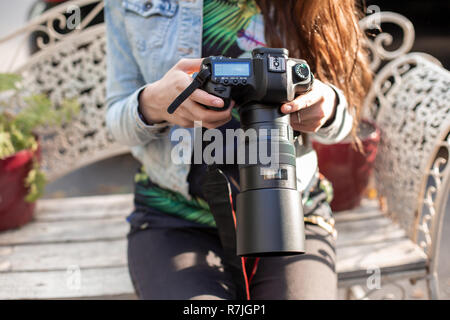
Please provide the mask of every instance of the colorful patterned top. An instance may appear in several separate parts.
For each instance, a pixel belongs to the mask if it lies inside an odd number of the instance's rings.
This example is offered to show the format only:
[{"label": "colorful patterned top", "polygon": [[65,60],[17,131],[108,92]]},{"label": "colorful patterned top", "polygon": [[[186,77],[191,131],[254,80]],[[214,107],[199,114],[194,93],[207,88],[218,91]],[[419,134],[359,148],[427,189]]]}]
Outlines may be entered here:
[{"label": "colorful patterned top", "polygon": [[263,18],[259,8],[254,0],[204,0],[203,23],[203,44],[202,57],[221,55],[236,58],[249,55],[252,50],[257,47],[265,46]]}]

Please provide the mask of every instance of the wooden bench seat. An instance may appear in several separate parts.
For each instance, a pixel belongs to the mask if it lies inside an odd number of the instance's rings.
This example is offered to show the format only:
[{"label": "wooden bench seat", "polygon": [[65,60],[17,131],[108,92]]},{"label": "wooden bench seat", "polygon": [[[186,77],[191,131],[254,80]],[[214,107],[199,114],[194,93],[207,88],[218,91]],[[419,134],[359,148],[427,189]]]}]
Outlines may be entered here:
[{"label": "wooden bench seat", "polygon": [[[136,298],[128,273],[126,251],[126,234],[129,228],[125,218],[132,209],[132,195],[119,195],[43,200],[39,201],[34,221],[20,229],[5,232],[0,235],[0,299],[103,298]],[[409,273],[415,276],[425,275],[426,256],[416,245],[407,238],[404,231],[394,224],[377,209],[377,201],[364,200],[360,208],[350,211],[336,214],[337,228],[339,233],[337,247],[337,270],[339,274],[339,287],[345,287],[365,282],[370,275],[367,271],[379,266],[382,277],[390,278]],[[76,270],[80,272],[80,285],[76,287],[69,285]]]},{"label": "wooden bench seat", "polygon": [[336,227],[338,231],[337,249],[337,269],[340,287],[347,287],[357,284],[365,284],[369,276],[379,271],[383,279],[390,281],[399,278],[404,278],[407,274],[410,279],[426,275],[427,258],[423,250],[408,238],[406,232],[379,210],[377,201],[371,200],[364,200],[359,208],[349,211],[336,213]]}]

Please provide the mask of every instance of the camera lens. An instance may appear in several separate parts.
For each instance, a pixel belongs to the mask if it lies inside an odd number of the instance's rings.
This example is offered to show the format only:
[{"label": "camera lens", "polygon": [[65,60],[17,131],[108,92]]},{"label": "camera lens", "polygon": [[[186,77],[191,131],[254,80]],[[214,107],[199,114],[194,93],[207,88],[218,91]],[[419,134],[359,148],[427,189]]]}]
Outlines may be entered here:
[{"label": "camera lens", "polygon": [[[244,143],[245,162],[239,165],[240,179],[240,192],[237,197],[236,211],[237,217],[237,254],[241,256],[272,256],[300,254],[304,252],[304,228],[301,195],[297,189],[296,168],[296,155],[293,130],[290,124],[290,116],[282,113],[278,105],[265,105],[257,103],[251,103],[240,108],[241,127],[249,137]],[[271,160],[275,160],[275,166],[269,166],[259,159],[261,145],[266,145],[266,150],[270,155]],[[256,154],[255,161],[251,162],[251,156]],[[267,135],[262,134],[262,130],[267,130]],[[272,128],[277,132],[271,132]],[[252,139],[251,135],[252,131],[254,135]]]}]

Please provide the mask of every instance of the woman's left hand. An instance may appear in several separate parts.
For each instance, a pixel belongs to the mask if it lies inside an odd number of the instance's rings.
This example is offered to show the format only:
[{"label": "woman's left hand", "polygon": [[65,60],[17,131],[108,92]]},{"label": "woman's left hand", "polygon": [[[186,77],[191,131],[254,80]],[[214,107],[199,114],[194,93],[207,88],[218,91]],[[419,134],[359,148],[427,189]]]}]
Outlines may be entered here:
[{"label": "woman's left hand", "polygon": [[282,112],[286,114],[291,113],[291,125],[295,131],[308,132],[316,132],[330,119],[334,117],[337,98],[335,91],[329,86],[319,80],[315,79],[312,89],[308,92],[299,96],[292,101],[281,106]]}]

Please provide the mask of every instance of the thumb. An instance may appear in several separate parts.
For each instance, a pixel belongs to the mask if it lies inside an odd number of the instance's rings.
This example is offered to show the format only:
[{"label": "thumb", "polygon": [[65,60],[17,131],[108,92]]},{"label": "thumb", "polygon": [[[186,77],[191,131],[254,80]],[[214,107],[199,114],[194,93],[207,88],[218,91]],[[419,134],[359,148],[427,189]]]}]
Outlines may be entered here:
[{"label": "thumb", "polygon": [[202,58],[194,59],[188,59],[182,58],[184,59],[179,60],[179,62],[174,66],[178,69],[187,73],[198,72],[202,63],[203,59]]}]

